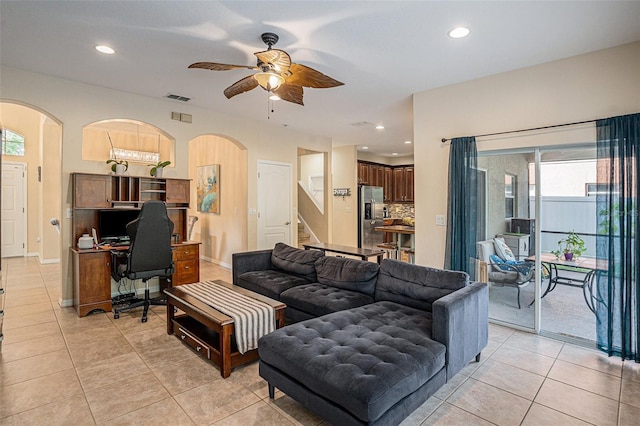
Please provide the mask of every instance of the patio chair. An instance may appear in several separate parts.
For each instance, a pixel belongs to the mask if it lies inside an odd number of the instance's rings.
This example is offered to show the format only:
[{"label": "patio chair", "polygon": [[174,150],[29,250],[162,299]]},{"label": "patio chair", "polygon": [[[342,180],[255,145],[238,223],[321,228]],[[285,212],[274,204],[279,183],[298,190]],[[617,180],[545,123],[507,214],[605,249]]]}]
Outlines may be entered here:
[{"label": "patio chair", "polygon": [[495,261],[500,258],[496,255],[494,239],[484,241],[480,241],[476,243],[477,258],[481,261],[486,262],[488,266],[488,279],[490,283],[517,288],[517,297],[518,309],[521,309],[520,296],[520,289],[530,283],[534,277],[534,262],[526,261],[520,261],[508,263],[504,261],[501,262]]}]

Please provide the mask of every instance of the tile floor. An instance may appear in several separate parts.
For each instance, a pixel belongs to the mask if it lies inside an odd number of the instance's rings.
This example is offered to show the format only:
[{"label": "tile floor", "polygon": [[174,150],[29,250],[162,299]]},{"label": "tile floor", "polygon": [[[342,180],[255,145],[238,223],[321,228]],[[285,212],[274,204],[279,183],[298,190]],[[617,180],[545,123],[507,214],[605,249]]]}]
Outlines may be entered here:
[{"label": "tile floor", "polygon": [[[274,401],[269,401],[266,383],[258,376],[256,363],[234,370],[230,378],[223,380],[217,368],[203,360],[174,337],[166,335],[164,307],[155,307],[146,324],[139,323],[140,309],[113,321],[112,314],[95,314],[79,319],[72,308],[59,308],[60,278],[59,265],[39,265],[35,258],[3,260],[3,276],[7,288],[0,370],[0,425],[68,424],[77,425],[109,424],[114,425],[142,424],[291,425],[317,425],[324,422],[278,391]],[[402,425],[638,425],[640,417],[640,365],[606,357],[597,352],[503,327],[491,325],[489,343],[483,354],[481,363],[472,362],[404,421]],[[230,279],[230,271],[203,261],[201,269],[201,279]]]}]

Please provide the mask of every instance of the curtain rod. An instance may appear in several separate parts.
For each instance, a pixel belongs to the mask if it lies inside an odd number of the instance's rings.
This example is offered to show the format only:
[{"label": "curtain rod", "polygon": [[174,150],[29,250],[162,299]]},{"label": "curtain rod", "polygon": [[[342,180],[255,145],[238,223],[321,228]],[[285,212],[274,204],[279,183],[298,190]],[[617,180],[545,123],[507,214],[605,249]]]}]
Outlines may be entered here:
[{"label": "curtain rod", "polygon": [[[494,136],[506,134],[526,132],[531,131],[547,129],[567,126],[583,124],[590,123],[598,120],[586,120],[583,121],[568,123],[553,125],[524,129],[500,132],[477,135],[474,137],[481,137]],[[448,141],[450,141],[454,138],[442,138],[440,142],[445,143]]]}]

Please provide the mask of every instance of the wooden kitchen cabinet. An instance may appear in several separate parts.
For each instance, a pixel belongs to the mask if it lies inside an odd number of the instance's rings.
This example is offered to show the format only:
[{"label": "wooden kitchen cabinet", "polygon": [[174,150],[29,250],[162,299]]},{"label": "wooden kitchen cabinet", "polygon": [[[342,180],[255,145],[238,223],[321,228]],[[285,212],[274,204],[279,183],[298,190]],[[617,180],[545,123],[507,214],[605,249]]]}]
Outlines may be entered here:
[{"label": "wooden kitchen cabinet", "polygon": [[370,185],[370,167],[368,163],[358,162],[358,184],[365,185]]},{"label": "wooden kitchen cabinet", "polygon": [[384,177],[383,183],[384,193],[384,202],[389,202],[392,200],[393,190],[393,168],[388,166],[383,167]]},{"label": "wooden kitchen cabinet", "polygon": [[393,202],[414,202],[414,166],[402,166],[393,168]]}]

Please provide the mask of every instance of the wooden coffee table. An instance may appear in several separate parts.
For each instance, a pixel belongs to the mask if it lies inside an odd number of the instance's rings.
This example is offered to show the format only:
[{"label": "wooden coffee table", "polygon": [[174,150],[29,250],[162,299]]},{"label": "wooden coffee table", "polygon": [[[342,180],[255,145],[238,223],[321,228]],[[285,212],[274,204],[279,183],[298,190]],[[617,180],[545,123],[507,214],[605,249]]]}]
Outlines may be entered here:
[{"label": "wooden coffee table", "polygon": [[[167,334],[173,334],[206,358],[219,366],[223,378],[229,377],[232,368],[258,359],[258,353],[256,349],[241,354],[238,350],[233,336],[234,332],[234,321],[232,317],[228,316],[181,290],[179,286],[164,289],[167,299]],[[215,280],[214,282],[269,305],[275,309],[276,329],[285,325],[284,313],[286,308],[285,304],[248,290],[228,283],[221,280]],[[174,307],[181,310],[185,313],[176,316]]]}]

